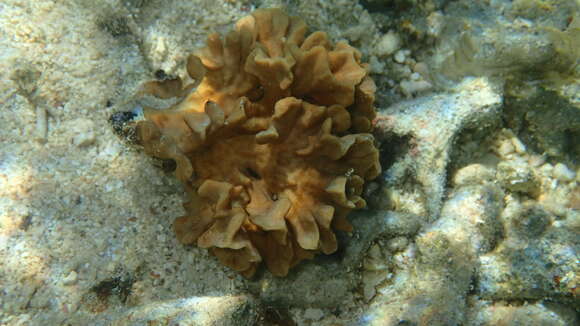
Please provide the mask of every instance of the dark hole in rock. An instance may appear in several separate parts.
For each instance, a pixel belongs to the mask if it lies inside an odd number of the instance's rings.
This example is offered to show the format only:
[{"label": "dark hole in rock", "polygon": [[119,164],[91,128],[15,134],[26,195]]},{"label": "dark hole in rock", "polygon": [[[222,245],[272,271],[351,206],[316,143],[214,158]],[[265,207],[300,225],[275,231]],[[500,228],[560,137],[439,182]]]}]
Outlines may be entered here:
[{"label": "dark hole in rock", "polygon": [[113,113],[110,117],[108,121],[116,135],[132,144],[138,144],[138,138],[136,134],[136,130],[134,127],[134,120],[137,116],[136,112],[130,111],[124,111],[120,112]]},{"label": "dark hole in rock", "polygon": [[407,155],[412,145],[412,137],[408,136],[401,136],[392,134],[384,137],[384,141],[380,148],[380,162],[385,172],[393,163],[399,159],[401,159]]},{"label": "dark hole in rock", "polygon": [[131,30],[127,22],[126,18],[118,16],[116,17],[108,17],[100,20],[98,23],[99,28],[109,33],[114,37],[119,37],[131,34]]},{"label": "dark hole in rock", "polygon": [[292,326],[297,326],[296,322],[293,320],[287,308],[281,305],[271,305],[265,307],[263,313],[263,319],[264,325]]},{"label": "dark hole in rock", "polygon": [[170,79],[168,75],[166,74],[164,70],[160,69],[159,69],[155,71],[154,75],[157,80],[163,80]]},{"label": "dark hole in rock", "polygon": [[170,159],[165,159],[167,160],[162,160],[162,170],[167,173],[173,172],[176,170],[176,166],[177,166],[175,161]]},{"label": "dark hole in rock", "polygon": [[91,289],[96,295],[100,301],[108,301],[109,297],[113,295],[116,295],[122,303],[125,303],[128,297],[131,293],[131,289],[134,282],[133,278],[129,277],[116,277],[107,279],[102,281],[96,285]]},{"label": "dark hole in rock", "polygon": [[261,177],[256,171],[249,167],[244,169],[244,174],[245,174],[251,178],[253,179],[260,180],[261,178]]}]

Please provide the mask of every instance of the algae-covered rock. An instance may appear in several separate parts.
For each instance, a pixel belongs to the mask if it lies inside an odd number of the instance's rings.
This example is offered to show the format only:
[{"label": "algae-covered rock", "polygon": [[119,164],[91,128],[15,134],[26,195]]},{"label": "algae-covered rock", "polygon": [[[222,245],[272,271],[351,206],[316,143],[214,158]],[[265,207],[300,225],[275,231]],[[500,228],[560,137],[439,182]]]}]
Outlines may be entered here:
[{"label": "algae-covered rock", "polygon": [[395,325],[402,323],[422,325],[456,325],[465,323],[467,310],[466,298],[471,288],[471,283],[477,272],[477,255],[492,250],[503,234],[500,218],[501,208],[501,190],[491,183],[480,186],[468,186],[457,189],[444,204],[441,213],[441,218],[416,238],[416,256],[407,256],[410,260],[405,267],[400,267],[394,271],[397,275],[386,285],[377,290],[380,295],[372,303],[369,309],[361,318],[365,325]]},{"label": "algae-covered rock", "polygon": [[[116,326],[127,325],[157,325],[161,324],[184,325],[228,325],[253,326],[260,317],[260,308],[255,300],[245,296],[226,296],[222,297],[193,297],[154,303],[147,305],[143,305],[129,310],[120,316],[110,321],[110,325]],[[101,320],[96,323],[103,323],[109,321]]]},{"label": "algae-covered rock", "polygon": [[541,303],[535,303],[520,305],[515,305],[503,303],[486,303],[479,306],[475,307],[470,325],[490,326],[503,325],[531,325],[554,326],[560,326],[577,325],[579,321],[575,311],[564,305],[545,302]]},{"label": "algae-covered rock", "polygon": [[540,153],[544,152],[549,155],[561,158],[572,159],[580,154],[579,142],[580,136],[580,107],[561,96],[557,92],[538,87],[523,87],[510,90],[505,98],[504,119],[507,123],[519,136],[526,145]]},{"label": "algae-covered rock", "polygon": [[527,163],[521,160],[512,160],[510,161],[504,161],[499,163],[497,167],[497,173],[496,175],[499,182],[508,190],[530,194],[537,194],[540,184]]},{"label": "algae-covered rock", "polygon": [[530,76],[544,76],[551,72],[565,72],[573,74],[580,54],[580,44],[577,12],[580,7],[579,2],[566,0],[558,1],[521,0],[517,1],[496,1],[490,6],[478,1],[452,3],[446,9],[446,14],[449,18],[446,22],[438,53],[431,58],[433,67],[442,82],[445,78],[460,79],[464,76],[515,76],[526,79]]},{"label": "algae-covered rock", "polygon": [[[505,224],[507,237],[496,250],[485,255],[480,258],[481,269],[479,287],[480,294],[483,298],[495,300],[505,300],[521,298],[530,299],[539,299],[548,298],[567,303],[572,302],[579,303],[579,299],[575,292],[579,282],[580,267],[577,262],[580,239],[572,227],[563,221],[557,221],[553,215],[538,206],[525,205],[514,210],[510,209],[510,214],[504,216],[510,221]],[[566,218],[571,220],[575,217],[571,215]]]}]

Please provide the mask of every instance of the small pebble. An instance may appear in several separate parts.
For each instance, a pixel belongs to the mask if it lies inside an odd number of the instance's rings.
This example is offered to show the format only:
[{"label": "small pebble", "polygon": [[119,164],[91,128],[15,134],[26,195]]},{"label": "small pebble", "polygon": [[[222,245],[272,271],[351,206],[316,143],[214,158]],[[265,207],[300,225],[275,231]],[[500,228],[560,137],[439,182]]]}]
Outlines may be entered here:
[{"label": "small pebble", "polygon": [[94,132],[94,124],[91,120],[85,119],[77,119],[72,122],[73,123],[72,134],[72,143],[79,147],[83,147],[88,146],[94,143],[96,139],[96,136]]},{"label": "small pebble", "polygon": [[492,169],[481,164],[471,164],[458,170],[455,174],[453,178],[453,182],[455,186],[462,186],[472,184],[483,184],[490,181],[494,180],[496,172]]},{"label": "small pebble", "polygon": [[369,60],[370,68],[372,73],[380,74],[384,72],[385,68],[385,66],[384,62],[378,60],[376,56],[371,56]]},{"label": "small pebble", "polygon": [[391,252],[398,252],[404,250],[407,246],[409,242],[407,238],[405,237],[396,237],[394,238],[389,240],[387,247]]},{"label": "small pebble", "polygon": [[565,164],[559,163],[557,163],[554,168],[553,171],[553,176],[560,181],[565,182],[569,182],[574,180],[576,176],[574,171],[568,168]]},{"label": "small pebble", "polygon": [[443,26],[445,26],[445,17],[442,13],[437,11],[430,14],[427,18],[428,29],[428,33],[433,36],[438,37],[443,29]]},{"label": "small pebble", "polygon": [[78,279],[78,275],[76,271],[72,270],[63,280],[63,285],[72,285],[76,283]]},{"label": "small pebble", "polygon": [[404,63],[406,58],[403,50],[400,50],[396,52],[394,58],[395,62],[402,64]]},{"label": "small pebble", "polygon": [[399,35],[393,31],[389,31],[388,33],[383,35],[377,44],[376,49],[377,55],[382,56],[386,56],[390,55],[399,49],[401,45],[401,41]]},{"label": "small pebble", "polygon": [[511,140],[514,148],[517,153],[522,154],[526,152],[526,148],[525,146],[518,138],[514,137]]},{"label": "small pebble", "polygon": [[500,145],[497,150],[499,155],[505,158],[506,157],[510,154],[514,152],[514,150],[515,150],[513,145],[512,142],[507,141],[503,141]]},{"label": "small pebble", "polygon": [[106,267],[105,270],[110,273],[114,272],[116,268],[116,264],[114,262],[110,262]]},{"label": "small pebble", "polygon": [[423,78],[428,79],[429,75],[429,69],[426,63],[422,62],[417,62],[413,67],[413,72],[419,73]]},{"label": "small pebble", "polygon": [[504,161],[498,164],[496,176],[504,187],[512,191],[532,194],[536,194],[539,189],[539,182],[528,164],[522,160],[514,160],[510,161]]},{"label": "small pebble", "polygon": [[48,132],[48,122],[47,111],[44,107],[40,106],[37,106],[36,109],[36,119],[37,117],[36,124],[37,140],[42,143],[46,142],[46,140]]},{"label": "small pebble", "polygon": [[544,164],[546,161],[546,157],[542,155],[531,155],[529,159],[528,158],[528,163],[533,167],[535,168],[540,166]]},{"label": "small pebble", "polygon": [[424,80],[415,81],[411,80],[403,80],[400,84],[400,88],[402,93],[409,98],[413,96],[414,94],[424,92],[430,90],[434,86],[430,83]]},{"label": "small pebble", "polygon": [[549,163],[544,163],[546,164],[541,165],[539,169],[540,171],[546,175],[548,175],[553,172],[554,167]]},{"label": "small pebble", "polygon": [[305,310],[304,316],[307,320],[308,319],[315,321],[317,321],[323,318],[324,314],[324,313],[321,309],[309,308]]}]

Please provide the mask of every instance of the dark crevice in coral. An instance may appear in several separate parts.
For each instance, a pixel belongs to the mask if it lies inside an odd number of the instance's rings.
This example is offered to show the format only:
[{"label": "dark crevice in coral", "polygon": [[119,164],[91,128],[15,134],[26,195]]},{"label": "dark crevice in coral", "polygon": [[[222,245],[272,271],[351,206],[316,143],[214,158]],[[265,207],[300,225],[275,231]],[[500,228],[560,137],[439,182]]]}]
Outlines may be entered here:
[{"label": "dark crevice in coral", "polygon": [[381,12],[386,12],[391,10],[394,8],[394,4],[389,3],[381,1],[364,0],[360,0],[360,4],[370,13]]},{"label": "dark crevice in coral", "polygon": [[580,164],[580,130],[564,130],[564,138],[565,142],[564,147],[564,152],[567,153],[570,159],[575,165]]},{"label": "dark crevice in coral", "polygon": [[158,80],[163,80],[170,79],[167,74],[166,74],[164,70],[160,69],[159,69],[154,72],[155,79],[156,78]]},{"label": "dark crevice in coral", "polygon": [[32,216],[31,214],[27,214],[22,220],[19,226],[20,229],[24,231],[27,231],[32,224]]},{"label": "dark crevice in coral", "polygon": [[409,150],[409,144],[412,137],[407,135],[408,136],[399,136],[394,134],[392,135],[385,135],[377,138],[381,139],[380,144],[380,163],[383,169],[383,171],[387,171],[397,160],[402,158],[406,156]]},{"label": "dark crevice in coral", "polygon": [[100,20],[97,24],[100,29],[105,31],[114,37],[117,38],[129,35],[131,34],[131,30],[128,25],[126,18],[119,16],[115,16],[111,17],[107,17]]},{"label": "dark crevice in coral", "polygon": [[572,162],[578,162],[580,155],[580,150],[577,139],[580,133],[580,111],[567,99],[553,91],[542,88],[531,87],[526,84],[511,85],[511,94],[506,96],[503,114],[503,119],[506,123],[517,135],[527,147],[538,153],[545,153],[550,157]]},{"label": "dark crevice in coral", "polygon": [[168,159],[166,160],[162,160],[162,170],[167,173],[171,173],[175,171],[177,166],[175,160]]},{"label": "dark crevice in coral", "polygon": [[137,114],[131,111],[124,111],[122,112],[117,112],[112,114],[109,119],[109,123],[113,128],[116,135],[132,144],[137,144],[137,138],[136,132],[133,121],[137,116]]},{"label": "dark crevice in coral", "polygon": [[250,90],[247,95],[248,99],[253,102],[257,102],[261,100],[263,98],[264,92],[264,87],[261,85],[257,85],[254,89]]},{"label": "dark crevice in coral", "polygon": [[259,325],[262,326],[297,326],[296,322],[292,318],[289,311],[287,309],[287,305],[269,305],[263,308],[263,312],[262,319]]},{"label": "dark crevice in coral", "polygon": [[260,180],[261,178],[260,174],[258,173],[253,169],[249,167],[248,167],[244,169],[243,173],[247,176],[251,178],[251,179]]},{"label": "dark crevice in coral", "polygon": [[480,283],[480,278],[479,273],[475,272],[471,274],[470,282],[467,293],[465,293],[469,296],[470,295],[476,295],[479,293]]},{"label": "dark crevice in coral", "polygon": [[121,303],[125,304],[128,298],[131,293],[132,286],[135,281],[134,278],[129,275],[124,276],[120,276],[107,279],[100,282],[96,285],[91,288],[91,292],[93,292],[101,303],[106,304],[111,296],[117,296]]}]

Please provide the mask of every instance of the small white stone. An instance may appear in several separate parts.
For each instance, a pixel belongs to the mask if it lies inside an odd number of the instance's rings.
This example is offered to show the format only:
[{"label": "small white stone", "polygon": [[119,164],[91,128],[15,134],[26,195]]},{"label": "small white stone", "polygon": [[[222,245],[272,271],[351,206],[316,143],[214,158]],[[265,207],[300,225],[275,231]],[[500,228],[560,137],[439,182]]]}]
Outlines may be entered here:
[{"label": "small white stone", "polygon": [[554,168],[550,163],[545,163],[539,167],[539,169],[544,175],[548,175],[552,173]]},{"label": "small white stone", "polygon": [[110,272],[114,272],[116,268],[116,264],[114,262],[110,262],[110,263],[106,265],[106,271]]},{"label": "small white stone", "polygon": [[388,33],[383,35],[376,45],[376,51],[377,55],[382,56],[388,56],[390,55],[399,49],[401,45],[401,41],[399,35],[393,31],[389,31]]},{"label": "small white stone", "polygon": [[402,92],[405,96],[410,97],[414,94],[430,90],[433,86],[432,84],[426,81],[422,80],[416,81],[409,80],[405,80],[400,83],[400,87]]},{"label": "small white stone", "polygon": [[429,75],[429,69],[426,63],[422,62],[417,62],[413,67],[413,71],[419,73],[422,77],[427,79]]},{"label": "small white stone", "polygon": [[411,74],[410,79],[414,81],[419,81],[417,80],[421,79],[421,75],[419,73],[415,72]]},{"label": "small white stone", "polygon": [[508,141],[503,141],[498,148],[498,154],[503,157],[505,158],[506,157],[510,154],[514,152],[514,150],[515,150],[513,145],[512,142]]},{"label": "small white stone", "polygon": [[396,52],[394,58],[395,62],[402,64],[405,62],[406,57],[404,51],[405,50],[400,50]]},{"label": "small white stone", "polygon": [[574,171],[568,168],[565,164],[559,163],[557,163],[554,168],[553,171],[553,176],[560,181],[567,182],[573,181],[574,180],[576,176]]},{"label": "small white stone", "polygon": [[384,62],[379,61],[376,56],[371,56],[369,61],[370,65],[370,69],[372,73],[380,74],[384,73],[385,67],[385,66]]},{"label": "small white stone", "polygon": [[514,25],[520,28],[532,28],[534,24],[529,20],[521,18],[518,18],[513,21]]},{"label": "small white stone", "polygon": [[76,312],[78,310],[80,302],[79,301],[75,301],[75,302],[66,303],[67,309],[69,312],[70,313]]},{"label": "small white stone", "polygon": [[72,122],[73,126],[72,133],[72,143],[79,147],[89,146],[95,142],[94,123],[90,120],[86,119],[77,119]]},{"label": "small white stone", "polygon": [[514,192],[519,192],[532,194],[537,192],[539,188],[539,182],[535,174],[525,160],[520,159],[518,160],[513,160],[503,161],[498,164],[496,176],[498,180],[504,187]]},{"label": "small white stone", "polygon": [[324,317],[324,313],[321,309],[309,308],[307,309],[306,309],[304,314],[304,318],[309,319],[315,321],[317,321],[323,318]]},{"label": "small white stone", "polygon": [[375,284],[374,284],[370,282],[363,282],[364,284],[363,291],[363,295],[366,302],[368,302],[372,299],[373,299],[376,294]]},{"label": "small white stone", "polygon": [[407,246],[409,242],[407,238],[403,237],[397,237],[390,240],[389,241],[387,245],[388,249],[392,252],[398,252],[404,250]]},{"label": "small white stone", "polygon": [[461,186],[471,184],[483,184],[490,181],[494,180],[496,172],[492,169],[481,164],[471,164],[458,170],[455,174],[453,178],[453,182],[455,186]]},{"label": "small white stone", "polygon": [[122,149],[119,144],[119,142],[111,142],[107,144],[106,144],[99,154],[99,158],[105,160],[111,160],[115,158],[121,153]]},{"label": "small white stone", "polygon": [[366,34],[368,31],[366,30],[364,25],[357,25],[349,28],[344,32],[343,36],[347,38],[349,40],[354,42],[362,38],[362,36]]},{"label": "small white stone", "polygon": [[515,150],[517,153],[522,154],[526,152],[526,147],[518,138],[514,137],[511,140]]},{"label": "small white stone", "polygon": [[76,271],[72,270],[62,281],[63,285],[72,285],[76,283],[78,279],[78,275]]},{"label": "small white stone", "polygon": [[443,27],[445,24],[445,19],[444,15],[440,12],[437,11],[432,13],[427,17],[428,33],[433,36],[438,37],[443,29]]},{"label": "small white stone", "polygon": [[46,138],[48,133],[48,119],[47,112],[46,108],[45,108],[41,106],[37,106],[36,111],[36,118],[37,118],[36,122],[37,140],[41,142],[42,143],[46,142]]},{"label": "small white stone", "polygon": [[412,67],[416,64],[416,60],[409,56],[411,54],[406,54],[405,64],[410,67]]},{"label": "small white stone", "polygon": [[529,157],[528,162],[531,166],[535,168],[540,166],[544,164],[546,161],[546,157],[542,155],[540,155],[534,154]]},{"label": "small white stone", "polygon": [[394,70],[396,69],[396,73],[398,73],[401,78],[409,79],[412,73],[412,71],[410,67],[406,65],[397,64],[393,64],[397,66],[396,67]]}]

